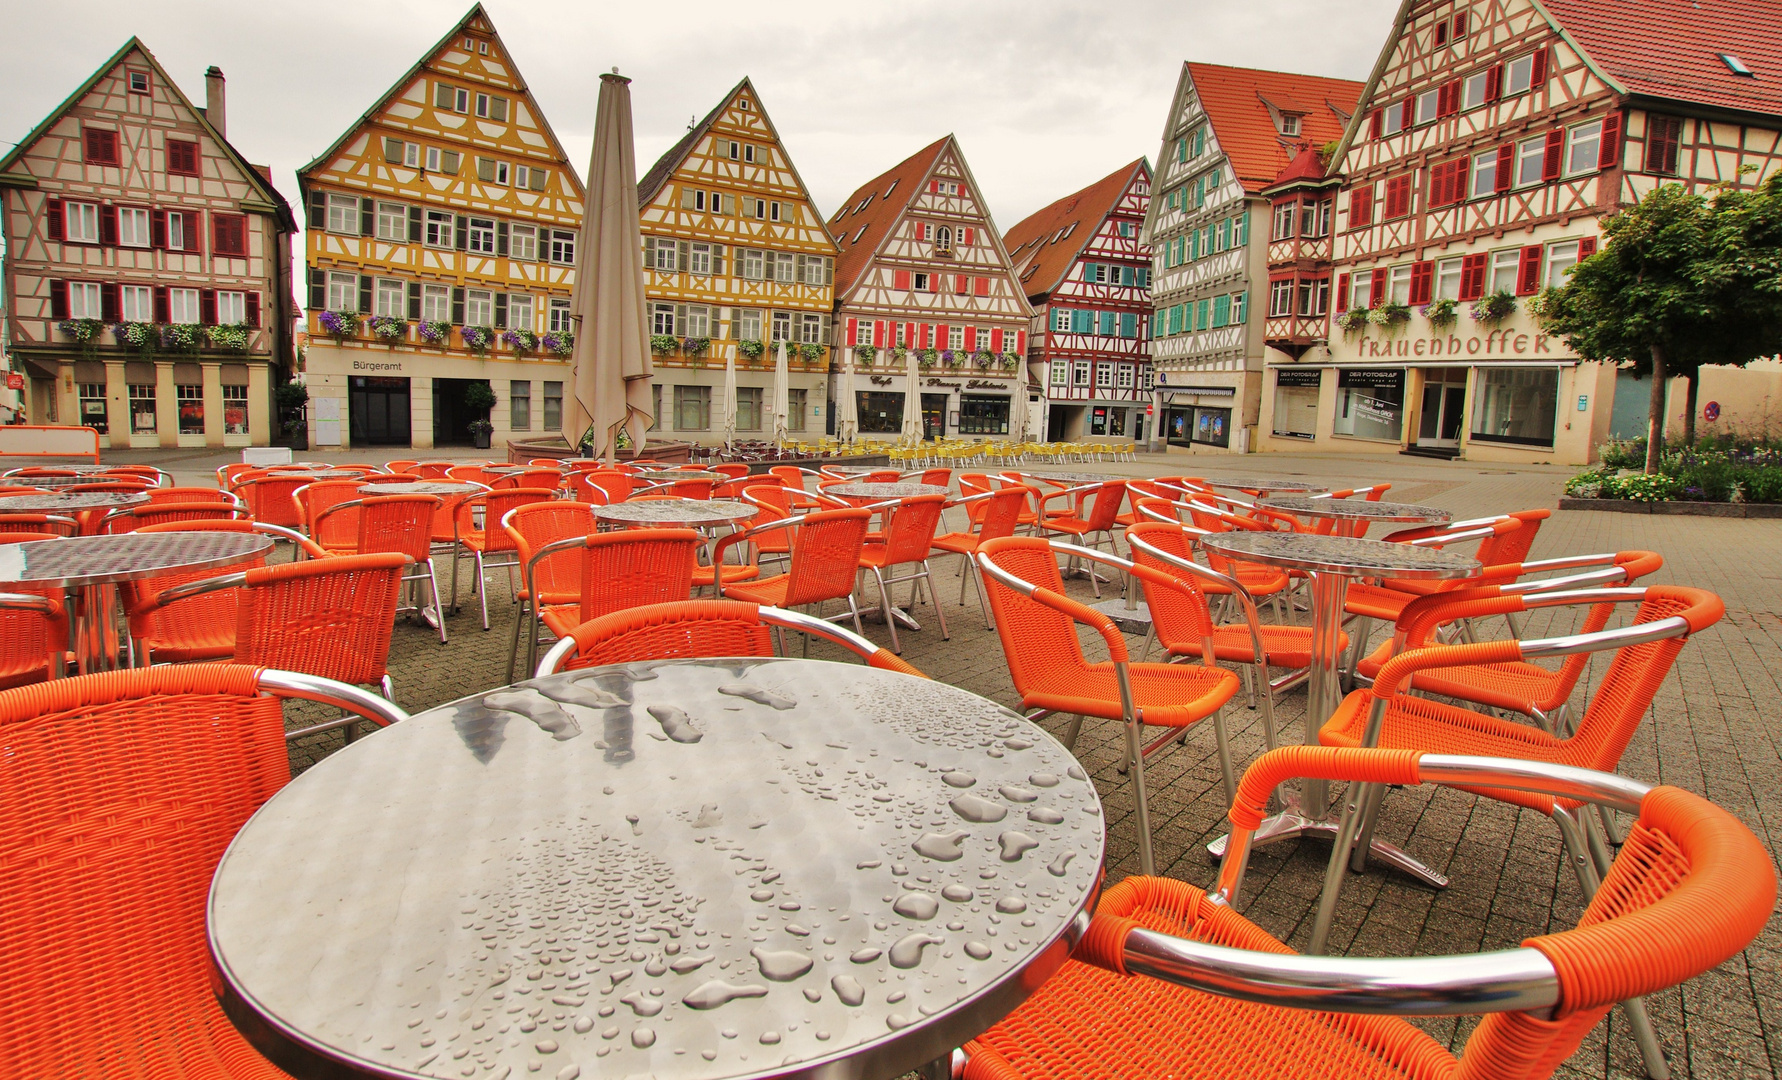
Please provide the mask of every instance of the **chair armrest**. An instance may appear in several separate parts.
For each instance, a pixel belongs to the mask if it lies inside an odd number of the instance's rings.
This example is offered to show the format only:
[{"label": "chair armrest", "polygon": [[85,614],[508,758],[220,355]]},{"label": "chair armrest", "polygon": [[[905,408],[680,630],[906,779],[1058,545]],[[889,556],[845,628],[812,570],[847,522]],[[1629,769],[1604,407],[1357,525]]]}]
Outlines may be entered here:
[{"label": "chair armrest", "polygon": [[[1034,585],[996,565],[988,554],[980,551],[975,557],[983,570],[998,582],[1043,605],[1065,614],[1096,629],[1107,644],[1111,660],[1119,666],[1129,662],[1129,651],[1123,635],[1111,618],[1079,602],[1045,588]],[[1105,553],[1093,552],[1070,545],[1053,544],[1054,549],[1101,556],[1097,561],[1111,561]],[[1129,569],[1132,565],[1124,560],[1111,559]]]},{"label": "chair armrest", "polygon": [[63,611],[62,605],[51,597],[35,594],[27,594],[0,592],[0,609],[14,611],[33,611],[54,618],[59,618]]},{"label": "chair armrest", "polygon": [[[260,687],[276,696],[309,700],[348,710],[383,727],[409,719],[408,712],[384,698],[356,686],[309,674],[272,669],[260,669],[257,680]],[[348,717],[286,732],[285,738],[289,741],[356,722],[355,718]]]},{"label": "chair armrest", "polygon": [[[711,557],[711,565],[715,568],[724,566],[724,557],[731,546],[751,540],[759,534],[776,529],[795,528],[804,524],[804,518],[800,516],[790,516],[731,532],[717,541]],[[714,571],[714,589],[720,598],[723,594],[722,572]]]},{"label": "chair armrest", "polygon": [[314,520],[311,531],[319,532],[323,524],[330,516],[342,511],[350,509],[361,509],[365,503],[365,499],[355,499],[331,505],[318,514]]},{"label": "chair armrest", "polygon": [[836,624],[795,611],[768,606],[762,606],[757,609],[757,616],[763,623],[797,630],[841,646],[855,653],[873,667],[900,672],[927,679],[926,675],[894,654],[870,641]]},{"label": "chair armrest", "polygon": [[247,574],[243,571],[183,583],[163,590],[150,599],[136,606],[130,614],[138,616],[163,608],[176,602],[212,592],[241,587],[246,584]]}]

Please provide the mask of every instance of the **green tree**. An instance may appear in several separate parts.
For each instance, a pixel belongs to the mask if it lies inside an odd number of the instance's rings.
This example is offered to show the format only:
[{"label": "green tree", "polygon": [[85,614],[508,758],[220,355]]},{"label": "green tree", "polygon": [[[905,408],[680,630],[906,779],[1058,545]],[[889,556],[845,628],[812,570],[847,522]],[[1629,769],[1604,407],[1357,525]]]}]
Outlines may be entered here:
[{"label": "green tree", "polygon": [[[1710,205],[1709,249],[1695,276],[1716,316],[1712,324],[1687,350],[1697,369],[1703,364],[1743,366],[1754,359],[1782,353],[1782,171],[1752,188],[1720,187]],[[1696,409],[1696,377],[1692,369],[1689,380],[1685,440],[1693,446]]]}]

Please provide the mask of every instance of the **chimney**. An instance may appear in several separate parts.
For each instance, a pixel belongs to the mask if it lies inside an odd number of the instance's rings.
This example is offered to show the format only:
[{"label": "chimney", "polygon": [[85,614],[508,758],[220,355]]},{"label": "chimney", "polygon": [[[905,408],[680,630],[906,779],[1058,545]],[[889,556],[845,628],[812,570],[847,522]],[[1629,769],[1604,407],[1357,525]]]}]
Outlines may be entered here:
[{"label": "chimney", "polygon": [[212,64],[208,69],[205,76],[206,88],[206,118],[221,136],[227,139],[225,78],[220,68]]}]

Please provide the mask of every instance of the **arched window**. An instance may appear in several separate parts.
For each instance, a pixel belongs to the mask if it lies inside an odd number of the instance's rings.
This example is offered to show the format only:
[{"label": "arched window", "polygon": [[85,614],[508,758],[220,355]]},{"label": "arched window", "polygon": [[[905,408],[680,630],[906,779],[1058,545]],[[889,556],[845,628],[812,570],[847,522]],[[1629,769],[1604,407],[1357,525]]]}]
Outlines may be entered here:
[{"label": "arched window", "polygon": [[935,242],[936,250],[942,252],[951,251],[952,247],[953,234],[951,228],[943,225],[938,227],[935,232]]}]

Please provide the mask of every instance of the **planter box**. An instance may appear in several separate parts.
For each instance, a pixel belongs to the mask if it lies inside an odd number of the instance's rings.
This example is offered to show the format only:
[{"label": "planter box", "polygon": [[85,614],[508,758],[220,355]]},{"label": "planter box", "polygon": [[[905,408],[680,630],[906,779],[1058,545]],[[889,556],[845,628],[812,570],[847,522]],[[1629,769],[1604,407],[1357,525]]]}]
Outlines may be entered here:
[{"label": "planter box", "polygon": [[1587,499],[1563,497],[1559,500],[1559,510],[1585,510],[1642,514],[1735,518],[1782,519],[1782,504],[1740,503],[1692,501],[1644,502],[1631,500],[1609,499]]}]

